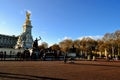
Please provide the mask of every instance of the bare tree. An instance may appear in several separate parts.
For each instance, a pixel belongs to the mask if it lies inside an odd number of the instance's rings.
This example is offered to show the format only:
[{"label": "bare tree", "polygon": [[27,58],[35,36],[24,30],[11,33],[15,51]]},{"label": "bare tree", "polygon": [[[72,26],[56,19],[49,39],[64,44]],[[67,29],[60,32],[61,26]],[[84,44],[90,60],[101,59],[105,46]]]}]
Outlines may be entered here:
[{"label": "bare tree", "polygon": [[62,50],[62,51],[67,52],[69,48],[71,48],[73,44],[73,41],[70,39],[66,39],[62,41],[59,43],[59,45]]},{"label": "bare tree", "polygon": [[43,48],[44,49],[48,48],[48,43],[44,42],[42,42],[40,46],[39,44],[39,48]]},{"label": "bare tree", "polygon": [[53,45],[49,47],[53,50],[60,50],[60,48],[58,44],[53,44]]}]

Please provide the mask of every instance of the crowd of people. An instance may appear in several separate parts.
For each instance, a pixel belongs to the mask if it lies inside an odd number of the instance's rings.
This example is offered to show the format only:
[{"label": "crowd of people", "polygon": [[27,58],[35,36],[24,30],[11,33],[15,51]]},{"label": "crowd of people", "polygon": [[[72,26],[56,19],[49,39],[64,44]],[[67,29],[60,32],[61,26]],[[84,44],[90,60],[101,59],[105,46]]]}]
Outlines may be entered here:
[{"label": "crowd of people", "polygon": [[29,52],[31,51],[27,49],[22,52],[17,52],[16,54],[12,54],[11,52],[6,54],[6,52],[2,52],[1,50],[0,55],[0,60],[12,60],[10,59],[15,60],[40,60],[45,61],[43,60],[48,60],[47,58],[49,58],[49,60],[56,60],[60,60],[58,59],[62,56],[64,55],[62,55],[60,50],[50,50],[49,48],[47,49],[43,49],[36,51]]}]

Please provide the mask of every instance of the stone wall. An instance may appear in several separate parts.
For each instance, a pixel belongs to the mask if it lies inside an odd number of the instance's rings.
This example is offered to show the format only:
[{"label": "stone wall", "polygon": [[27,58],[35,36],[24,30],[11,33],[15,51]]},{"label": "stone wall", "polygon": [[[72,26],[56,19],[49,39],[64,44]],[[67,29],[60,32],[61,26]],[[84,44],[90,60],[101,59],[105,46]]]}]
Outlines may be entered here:
[{"label": "stone wall", "polygon": [[6,52],[6,55],[11,55],[9,54],[15,55],[19,52],[23,52],[25,50],[23,49],[19,49],[7,48],[0,48],[0,52],[4,52],[2,53]]}]

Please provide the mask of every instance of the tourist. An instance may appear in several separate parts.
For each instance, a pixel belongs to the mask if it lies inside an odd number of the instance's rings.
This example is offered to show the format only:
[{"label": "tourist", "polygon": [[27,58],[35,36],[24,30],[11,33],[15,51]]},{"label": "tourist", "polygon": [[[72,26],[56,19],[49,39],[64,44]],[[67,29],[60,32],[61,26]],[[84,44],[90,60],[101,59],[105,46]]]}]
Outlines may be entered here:
[{"label": "tourist", "polygon": [[67,53],[65,53],[64,58],[64,63],[68,62],[67,61]]},{"label": "tourist", "polygon": [[4,61],[6,60],[6,50],[3,55]]}]

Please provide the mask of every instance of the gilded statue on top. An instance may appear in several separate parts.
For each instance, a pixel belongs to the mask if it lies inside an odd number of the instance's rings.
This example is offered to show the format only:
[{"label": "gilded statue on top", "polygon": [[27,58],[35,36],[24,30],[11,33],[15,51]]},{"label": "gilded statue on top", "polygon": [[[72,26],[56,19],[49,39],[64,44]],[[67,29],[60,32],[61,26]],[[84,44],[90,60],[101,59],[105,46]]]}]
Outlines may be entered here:
[{"label": "gilded statue on top", "polygon": [[30,14],[31,16],[30,12],[26,11],[26,19],[29,20],[30,18]]},{"label": "gilded statue on top", "polygon": [[28,11],[26,11],[26,23],[27,25],[31,25],[30,16],[32,14]]}]

